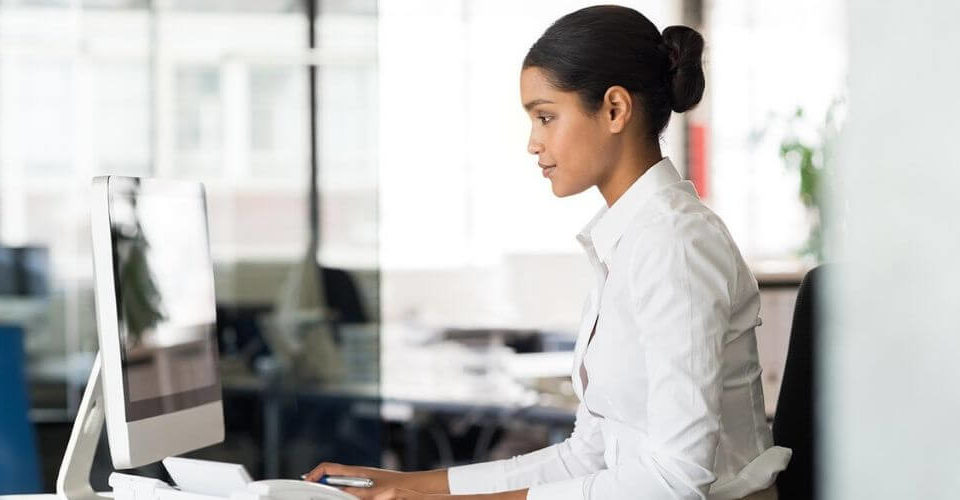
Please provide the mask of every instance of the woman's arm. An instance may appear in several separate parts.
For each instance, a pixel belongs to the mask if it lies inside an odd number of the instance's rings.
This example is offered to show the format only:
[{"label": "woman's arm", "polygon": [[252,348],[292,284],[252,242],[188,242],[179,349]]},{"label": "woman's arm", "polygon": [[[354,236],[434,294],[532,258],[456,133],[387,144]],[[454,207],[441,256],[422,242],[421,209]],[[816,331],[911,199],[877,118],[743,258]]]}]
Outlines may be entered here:
[{"label": "woman's arm", "polygon": [[478,494],[520,490],[540,484],[567,480],[597,472],[605,466],[603,457],[604,443],[598,420],[581,403],[577,411],[573,434],[562,442],[536,451],[506,459],[463,466],[451,467],[448,471],[449,492],[453,494]]},{"label": "woman's arm", "polygon": [[[323,475],[337,475],[368,478],[373,480],[377,491],[393,488],[397,489],[410,490],[431,494],[450,494],[447,476],[447,469],[439,469],[415,472],[401,472],[369,467],[343,465],[337,463],[323,462],[302,477],[305,481],[318,482]],[[372,491],[368,489],[363,491]]]},{"label": "woman's arm", "polygon": [[527,489],[491,494],[463,495],[452,495],[447,498],[458,500],[525,500],[527,495]]},{"label": "woman's arm", "polygon": [[630,268],[631,292],[630,296],[635,322],[642,330],[643,340],[630,355],[643,360],[647,375],[645,408],[637,408],[647,416],[646,433],[642,440],[626,435],[618,436],[621,451],[616,465],[586,477],[530,488],[530,500],[549,499],[553,500],[661,498],[706,499],[710,485],[716,478],[713,468],[720,431],[723,347],[723,337],[729,326],[733,274],[736,270],[732,255],[718,231],[697,215],[645,230],[643,240],[648,243],[638,247],[633,255]]},{"label": "woman's arm", "polygon": [[449,494],[448,473],[448,469],[435,469],[437,470],[424,471],[411,473],[411,489],[422,492],[438,494]]},{"label": "woman's arm", "polygon": [[393,489],[375,489],[346,488],[343,490],[356,496],[361,500],[525,500],[527,496],[527,490],[519,490],[507,492],[484,494],[462,495],[438,495],[426,494],[416,491],[392,488]]},{"label": "woman's arm", "polygon": [[[374,490],[379,491],[391,489],[437,495],[465,495],[498,494],[511,495],[502,498],[526,498],[526,488],[538,484],[566,480],[596,472],[604,466],[603,456],[604,444],[598,422],[581,403],[578,409],[573,434],[563,442],[529,453],[508,459],[420,472],[400,472],[374,468],[342,465],[334,463],[322,463],[304,476],[304,480],[317,481],[323,474],[342,475],[371,478],[377,486]],[[490,499],[501,498],[483,496],[478,498]]]}]

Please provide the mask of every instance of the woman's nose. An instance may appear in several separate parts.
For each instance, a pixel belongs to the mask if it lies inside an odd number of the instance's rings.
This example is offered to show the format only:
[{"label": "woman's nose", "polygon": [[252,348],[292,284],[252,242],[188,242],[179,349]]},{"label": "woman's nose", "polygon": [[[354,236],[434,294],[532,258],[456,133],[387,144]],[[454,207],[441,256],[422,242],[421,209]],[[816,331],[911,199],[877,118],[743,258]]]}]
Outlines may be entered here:
[{"label": "woman's nose", "polygon": [[535,155],[542,153],[542,146],[531,134],[531,136],[528,142],[528,152]]}]

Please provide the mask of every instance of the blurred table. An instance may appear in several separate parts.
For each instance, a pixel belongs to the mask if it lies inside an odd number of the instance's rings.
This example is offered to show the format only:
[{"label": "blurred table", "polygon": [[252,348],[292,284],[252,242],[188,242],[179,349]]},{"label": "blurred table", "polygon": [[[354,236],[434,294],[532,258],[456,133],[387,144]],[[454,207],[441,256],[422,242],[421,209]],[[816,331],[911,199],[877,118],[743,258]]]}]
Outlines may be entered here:
[{"label": "blurred table", "polygon": [[[379,356],[353,352],[349,341],[341,343],[344,359],[379,359],[378,366],[365,366],[361,363],[346,363],[347,369],[340,380],[292,380],[279,371],[263,370],[259,373],[225,373],[222,379],[224,393],[246,393],[258,396],[263,403],[264,469],[265,478],[279,475],[283,430],[282,407],[286,398],[293,397],[348,406],[358,415],[402,423],[407,436],[405,461],[408,466],[417,462],[416,434],[421,430],[418,415],[467,415],[491,421],[524,420],[549,426],[551,435],[564,435],[575,419],[576,400],[571,389],[545,393],[538,382],[544,379],[568,380],[573,360],[572,351],[525,354],[517,354],[502,345],[468,346],[452,341],[437,341],[436,336],[417,328],[401,325],[386,325],[380,331]],[[344,326],[340,338],[348,339],[370,325]],[[375,371],[380,377],[371,378],[370,372]],[[371,348],[369,341],[358,344]]]},{"label": "blurred table", "polygon": [[[404,461],[409,464],[417,462],[416,436],[425,415],[464,416],[491,423],[519,420],[543,424],[558,438],[565,436],[574,419],[576,400],[569,385],[569,375],[573,360],[573,351],[521,354],[493,341],[488,345],[469,345],[442,339],[437,332],[407,325],[340,325],[340,355],[346,369],[339,380],[296,380],[283,374],[278,363],[261,363],[259,369],[250,369],[246,362],[221,355],[221,382],[225,400],[234,395],[253,396],[262,411],[263,477],[280,478],[284,443],[284,404],[292,398],[346,408],[355,416],[402,424],[406,437]],[[32,360],[28,376],[33,384],[76,384],[81,387],[88,377],[95,353],[74,353]],[[73,421],[68,409],[34,409],[30,411],[32,421]]]}]

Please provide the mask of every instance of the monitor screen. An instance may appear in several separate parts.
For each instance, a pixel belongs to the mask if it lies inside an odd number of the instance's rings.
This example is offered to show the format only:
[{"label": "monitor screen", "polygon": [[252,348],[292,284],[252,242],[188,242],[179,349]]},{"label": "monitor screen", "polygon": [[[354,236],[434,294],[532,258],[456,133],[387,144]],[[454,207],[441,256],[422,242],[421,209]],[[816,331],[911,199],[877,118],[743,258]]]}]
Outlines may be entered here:
[{"label": "monitor screen", "polygon": [[190,408],[219,400],[221,392],[217,366],[215,295],[207,231],[204,193],[199,185],[185,184],[182,189],[153,189],[135,179],[111,178],[109,208],[118,322],[120,329],[122,369],[127,421],[131,422]]}]

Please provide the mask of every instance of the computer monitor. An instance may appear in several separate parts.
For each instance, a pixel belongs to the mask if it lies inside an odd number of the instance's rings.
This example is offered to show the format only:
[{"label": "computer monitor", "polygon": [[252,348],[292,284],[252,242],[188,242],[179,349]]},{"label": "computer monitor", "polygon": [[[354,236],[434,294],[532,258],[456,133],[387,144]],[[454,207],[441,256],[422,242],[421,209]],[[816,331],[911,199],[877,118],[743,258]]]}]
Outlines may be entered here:
[{"label": "computer monitor", "polygon": [[136,467],[221,442],[225,438],[215,330],[216,315],[213,269],[209,246],[204,187],[197,183],[112,176],[94,178],[91,220],[102,396],[112,459],[115,468]]}]

